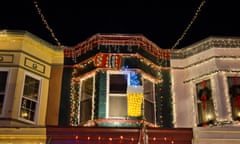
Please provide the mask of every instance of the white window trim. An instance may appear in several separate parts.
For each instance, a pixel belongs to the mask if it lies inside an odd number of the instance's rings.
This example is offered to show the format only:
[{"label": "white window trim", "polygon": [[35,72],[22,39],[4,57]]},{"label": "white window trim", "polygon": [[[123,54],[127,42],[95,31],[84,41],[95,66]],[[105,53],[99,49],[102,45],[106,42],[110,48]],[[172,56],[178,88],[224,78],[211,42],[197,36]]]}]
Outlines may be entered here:
[{"label": "white window trim", "polygon": [[122,96],[127,96],[127,94],[111,94],[110,91],[110,75],[113,74],[127,74],[128,78],[127,79],[127,85],[129,85],[130,81],[130,72],[132,71],[126,71],[128,70],[124,71],[113,71],[109,70],[108,72],[107,70],[107,77],[106,88],[107,90],[106,95],[107,93],[106,102],[106,118],[120,119],[124,119],[127,117],[113,117],[109,116],[109,97],[112,96],[120,96],[124,97]]},{"label": "white window trim", "polygon": [[[107,70],[107,82],[106,84],[107,88],[106,86],[107,91],[106,104],[106,118],[113,118],[120,119],[124,119],[127,117],[113,117],[109,116],[109,97],[112,96],[127,96],[127,92],[126,94],[111,94],[110,91],[110,75],[113,74],[127,74],[128,78],[127,79],[127,83],[129,86],[130,82],[130,73],[134,71],[133,70],[117,71],[113,71],[109,70],[108,72]],[[155,84],[154,86],[155,82],[151,79],[150,79],[143,74],[142,75],[142,85],[144,89],[143,80],[146,79],[152,82],[153,86],[153,101],[150,101],[150,102],[154,104],[154,107],[156,107],[156,103],[155,90],[154,92],[155,88]],[[157,119],[156,113],[156,109],[154,109],[154,121],[156,125],[156,117]],[[147,98],[146,100],[144,96],[143,104],[145,100],[149,101],[148,99]]]},{"label": "white window trim", "polygon": [[92,110],[91,115],[91,120],[95,119],[94,118],[94,111],[95,107],[94,103],[95,97],[95,74],[91,74],[93,75],[87,75],[89,76],[80,79],[80,83],[79,94],[79,102],[80,102],[79,106],[78,110],[79,108],[78,123],[82,123],[80,122],[80,118],[81,112],[80,114],[81,108],[81,99],[82,95],[81,94],[82,90],[82,86],[81,86],[84,80],[88,79],[89,78],[93,78],[93,88],[91,100],[92,100],[92,108],[91,112]]},{"label": "white window trim", "polygon": [[[142,78],[143,80],[143,93],[144,91],[144,87],[145,89],[144,85],[144,81],[145,79],[151,82],[153,87],[152,86],[153,90],[152,88],[153,96],[153,101],[151,101],[147,99],[146,100],[144,95],[143,106],[145,101],[145,100],[149,102],[153,103],[154,107],[154,123],[156,126],[157,122],[156,107],[156,98],[155,85],[154,81],[151,80],[146,77],[143,76]],[[145,113],[145,108],[144,111]],[[143,107],[144,109],[144,106]]]},{"label": "white window trim", "polygon": [[240,75],[232,74],[227,74],[223,76],[223,80],[224,78],[223,83],[225,88],[224,91],[225,89],[224,93],[225,97],[224,96],[225,101],[227,101],[226,105],[225,106],[228,111],[228,114],[227,119],[231,121],[233,121],[233,113],[232,109],[231,100],[229,93],[229,88],[230,88],[228,84],[228,78],[231,77],[240,77]]},{"label": "white window trim", "polygon": [[[24,74],[24,78],[22,82],[22,87],[19,106],[18,113],[18,119],[25,122],[33,124],[37,124],[39,116],[39,114],[40,108],[39,110],[40,105],[40,101],[42,93],[42,78],[39,76],[29,72],[25,72]],[[36,100],[36,106],[34,118],[34,121],[28,120],[20,117],[21,111],[21,107],[23,96],[25,81],[26,76],[29,76],[37,80],[39,80],[39,87],[38,100]]]}]

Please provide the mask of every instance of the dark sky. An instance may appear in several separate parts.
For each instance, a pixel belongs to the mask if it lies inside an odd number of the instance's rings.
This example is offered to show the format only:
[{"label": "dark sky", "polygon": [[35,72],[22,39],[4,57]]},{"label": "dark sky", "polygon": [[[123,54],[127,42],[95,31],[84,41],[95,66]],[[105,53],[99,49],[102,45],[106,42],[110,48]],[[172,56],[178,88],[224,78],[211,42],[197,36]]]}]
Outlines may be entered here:
[{"label": "dark sky", "polygon": [[[41,10],[50,27],[62,45],[69,46],[73,46],[83,41],[97,33],[109,33],[142,34],[162,48],[171,48],[183,32],[191,20],[202,0],[112,0],[110,1],[100,0],[37,0],[39,7]],[[240,6],[237,0],[206,0],[206,2],[195,21],[183,39],[177,47],[178,48],[184,47],[210,36],[240,36]],[[1,1],[0,18],[0,29],[19,30],[25,30],[55,45],[56,43],[42,21],[34,5],[33,0],[5,0]]]}]

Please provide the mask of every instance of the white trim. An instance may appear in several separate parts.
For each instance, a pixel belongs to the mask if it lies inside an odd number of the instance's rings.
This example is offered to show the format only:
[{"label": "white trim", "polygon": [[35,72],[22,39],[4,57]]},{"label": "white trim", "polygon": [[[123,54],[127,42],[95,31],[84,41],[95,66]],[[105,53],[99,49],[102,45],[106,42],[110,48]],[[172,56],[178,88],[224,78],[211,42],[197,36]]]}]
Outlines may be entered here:
[{"label": "white trim", "polygon": [[[36,75],[29,72],[26,72],[25,70],[24,74],[24,78],[22,82],[22,88],[21,93],[19,106],[18,113],[18,119],[22,121],[24,121],[28,123],[37,124],[38,120],[38,117],[40,109],[39,110],[40,102],[40,98],[42,94],[41,89],[42,91],[42,79],[41,77]],[[38,97],[37,100],[31,99],[32,101],[36,102],[36,105],[34,113],[34,121],[28,120],[20,117],[21,107],[23,96],[24,89],[26,76],[29,76],[39,81],[38,93]],[[24,97],[27,99],[30,99],[26,97]]]},{"label": "white trim", "polygon": [[89,120],[93,120],[94,118],[94,113],[95,105],[94,107],[95,92],[95,72],[94,74],[88,75],[84,77],[80,78],[79,86],[80,84],[79,91],[79,106],[78,111],[79,109],[78,119],[77,117],[78,121],[78,124],[82,123],[81,122],[81,105],[82,89],[82,85],[83,81],[88,80],[86,79],[92,78],[92,88],[93,86],[92,90],[92,94],[91,99],[92,99],[92,103],[91,108],[92,106],[91,113],[91,119]]},{"label": "white trim", "polygon": [[[156,111],[156,96],[155,92],[156,94],[155,88],[155,84],[152,80],[147,78],[147,77],[142,76],[142,84],[144,97],[143,102],[143,106],[142,110],[143,108],[142,112],[144,119],[146,119],[145,114],[145,109],[144,104],[145,106],[145,100],[152,104],[153,104],[153,110],[154,110],[153,112],[154,118],[153,118],[155,126],[157,124],[156,120],[157,122],[156,116],[157,118]],[[152,90],[152,99],[150,100],[145,97],[145,91],[144,89],[146,88],[144,84],[144,82],[145,80],[151,82],[152,87],[151,92]]]},{"label": "white trim", "polygon": [[227,119],[231,121],[233,121],[234,113],[232,110],[233,108],[231,107],[233,107],[231,103],[231,98],[230,98],[231,96],[229,94],[229,90],[230,88],[228,84],[229,84],[228,81],[229,78],[232,77],[240,77],[240,75],[238,74],[229,74],[231,73],[227,74],[229,73],[223,75],[223,77],[224,80],[223,81],[225,89],[224,88],[224,93],[225,97],[224,98],[226,102],[226,108],[228,112],[228,116]]},{"label": "white trim", "polygon": [[127,70],[125,71],[126,70],[122,71],[113,71],[109,70],[108,72],[107,70],[106,87],[106,118],[113,118],[124,119],[127,117],[113,117],[109,116],[109,97],[111,96],[115,96],[113,97],[117,96],[122,97],[127,96],[127,93],[123,94],[122,93],[120,94],[114,94],[116,93],[112,94],[110,92],[110,75],[113,74],[118,74],[127,75],[127,85],[131,84],[130,83],[130,72],[132,72]]}]

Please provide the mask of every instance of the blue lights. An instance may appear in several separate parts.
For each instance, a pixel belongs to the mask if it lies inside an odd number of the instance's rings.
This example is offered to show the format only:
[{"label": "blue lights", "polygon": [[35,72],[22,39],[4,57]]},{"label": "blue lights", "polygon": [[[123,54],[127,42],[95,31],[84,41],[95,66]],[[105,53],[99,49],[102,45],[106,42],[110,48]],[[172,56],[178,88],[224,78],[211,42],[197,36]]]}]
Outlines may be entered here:
[{"label": "blue lights", "polygon": [[141,84],[141,79],[140,75],[135,72],[130,72],[130,86],[140,86]]}]

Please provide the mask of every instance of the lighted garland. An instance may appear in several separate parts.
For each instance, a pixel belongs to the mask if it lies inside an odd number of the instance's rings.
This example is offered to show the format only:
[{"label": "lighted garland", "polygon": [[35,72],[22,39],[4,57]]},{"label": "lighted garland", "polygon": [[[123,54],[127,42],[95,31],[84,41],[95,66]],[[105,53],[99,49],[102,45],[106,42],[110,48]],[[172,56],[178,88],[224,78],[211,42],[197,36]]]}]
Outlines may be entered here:
[{"label": "lighted garland", "polygon": [[157,122],[160,127],[173,127],[173,118],[172,97],[171,90],[170,75],[169,70],[166,70],[162,71],[163,78],[163,82],[162,83],[158,83],[155,85],[156,103]]},{"label": "lighted garland", "polygon": [[73,126],[77,126],[79,124],[79,120],[78,117],[80,114],[80,108],[79,110],[80,104],[79,89],[80,87],[79,82],[76,78],[77,72],[77,68],[75,67],[72,74],[71,84],[70,93],[71,93],[70,100],[70,125]]},{"label": "lighted garland", "polygon": [[240,72],[239,70],[234,70],[224,69],[222,70],[215,70],[205,74],[203,74],[197,77],[184,81],[184,83],[187,83],[197,79],[199,79],[205,76],[209,76],[220,72],[228,72],[235,73],[239,74]]},{"label": "lighted garland", "polygon": [[95,82],[96,80],[95,85],[95,115],[94,113],[95,119],[104,118],[105,118],[106,111],[106,107],[105,107],[101,105],[105,105],[106,99],[106,71],[102,70],[101,70],[97,72],[95,78]]},{"label": "lighted garland", "polygon": [[[103,144],[101,143],[108,144],[113,144],[117,143],[122,144],[129,143],[131,144],[136,143],[140,143],[138,140],[137,142],[137,138],[133,137],[127,136],[126,137],[121,135],[119,137],[115,136],[108,136],[110,137],[102,136],[96,136],[92,137],[88,136],[80,137],[82,136],[75,135],[74,137],[74,141],[78,144],[81,142],[94,143]],[[173,144],[177,141],[174,140],[174,138],[168,137],[161,137],[152,136],[150,137],[148,136],[146,141],[144,141],[144,144],[147,143],[155,144],[156,143]]]},{"label": "lighted garland", "polygon": [[157,65],[162,66],[170,66],[170,59],[169,61],[170,55],[171,55],[169,50],[163,50],[166,52],[163,52],[163,57],[161,59],[157,58],[153,55],[149,53],[149,52],[144,49],[140,48],[137,48],[139,49],[135,52],[137,52],[143,56],[144,57],[150,60]]},{"label": "lighted garland", "polygon": [[183,67],[172,67],[172,69],[187,69],[191,67],[200,65],[205,62],[209,61],[213,59],[220,59],[231,58],[235,60],[239,59],[240,57],[240,56],[212,56],[205,59],[201,60],[200,60],[196,62]]}]

